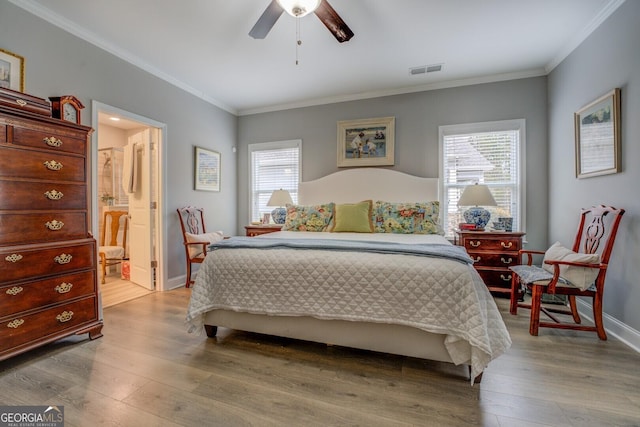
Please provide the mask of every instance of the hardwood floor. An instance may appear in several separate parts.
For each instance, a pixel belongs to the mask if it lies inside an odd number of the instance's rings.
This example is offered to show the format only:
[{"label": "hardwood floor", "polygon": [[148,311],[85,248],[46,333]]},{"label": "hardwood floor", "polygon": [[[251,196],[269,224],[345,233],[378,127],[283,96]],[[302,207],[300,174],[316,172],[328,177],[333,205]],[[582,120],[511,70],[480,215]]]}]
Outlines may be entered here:
[{"label": "hardwood floor", "polygon": [[109,307],[147,295],[153,292],[141,286],[127,280],[122,280],[119,275],[112,274],[105,277],[105,284],[100,284],[100,289],[102,300],[103,309]]},{"label": "hardwood floor", "polygon": [[507,300],[497,300],[513,339],[513,347],[489,366],[480,385],[469,386],[466,367],[227,330],[222,328],[216,341],[186,332],[184,318],[190,290],[182,289],[162,293],[157,292],[105,309],[104,337],[90,342],[85,336],[69,338],[0,363],[0,403],[6,405],[64,405],[66,426],[110,425],[131,426],[330,426],[342,425],[391,426],[623,426],[640,425],[640,355],[616,340],[600,342],[593,333],[544,329],[538,338],[528,335],[528,312],[522,309],[517,317],[508,314]]}]

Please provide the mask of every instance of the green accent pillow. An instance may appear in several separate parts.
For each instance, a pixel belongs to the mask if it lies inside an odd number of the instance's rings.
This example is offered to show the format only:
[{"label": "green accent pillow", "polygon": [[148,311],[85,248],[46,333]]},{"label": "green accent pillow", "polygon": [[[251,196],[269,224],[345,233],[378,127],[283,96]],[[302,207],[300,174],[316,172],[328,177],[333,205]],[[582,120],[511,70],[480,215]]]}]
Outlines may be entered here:
[{"label": "green accent pillow", "polygon": [[374,229],[372,221],[372,200],[368,200],[357,203],[349,204],[335,204],[333,226],[330,231],[335,232],[349,232],[372,233]]}]

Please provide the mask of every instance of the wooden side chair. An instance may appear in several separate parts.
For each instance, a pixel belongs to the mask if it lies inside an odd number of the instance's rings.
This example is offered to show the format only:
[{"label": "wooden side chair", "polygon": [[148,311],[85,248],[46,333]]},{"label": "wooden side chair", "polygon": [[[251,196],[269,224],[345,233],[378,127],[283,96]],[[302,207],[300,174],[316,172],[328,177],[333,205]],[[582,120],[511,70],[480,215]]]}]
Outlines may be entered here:
[{"label": "wooden side chair", "polygon": [[223,235],[222,231],[207,233],[205,228],[203,208],[189,206],[177,209],[183,236],[183,242],[185,250],[186,262],[186,282],[185,286],[188,288],[195,282],[191,278],[193,264],[199,264],[203,262],[207,254],[207,248],[212,243],[223,239]]},{"label": "wooden side chair", "polygon": [[101,266],[101,270],[102,276],[101,283],[105,284],[106,267],[119,264],[126,258],[126,251],[128,224],[128,211],[113,211],[105,211],[103,218],[103,223],[101,239],[101,243],[98,250]]},{"label": "wooden side chair", "polygon": [[[625,210],[602,205],[582,210],[578,229],[572,249],[563,248],[558,242],[546,251],[520,250],[520,256],[527,255],[527,265],[512,266],[512,288],[510,306],[510,314],[517,314],[518,306],[531,309],[529,334],[537,336],[540,327],[567,329],[596,332],[601,341],[607,339],[602,318],[602,306],[606,274],[619,224]],[[592,298],[594,326],[582,325],[576,304],[576,296]],[[542,306],[542,294],[564,295],[568,297],[568,308],[554,308]],[[544,255],[542,268],[531,264],[535,254]],[[527,288],[531,289],[531,304],[521,303]],[[554,313],[572,316],[573,322],[562,322]],[[554,322],[541,322],[540,317],[542,311]]]}]

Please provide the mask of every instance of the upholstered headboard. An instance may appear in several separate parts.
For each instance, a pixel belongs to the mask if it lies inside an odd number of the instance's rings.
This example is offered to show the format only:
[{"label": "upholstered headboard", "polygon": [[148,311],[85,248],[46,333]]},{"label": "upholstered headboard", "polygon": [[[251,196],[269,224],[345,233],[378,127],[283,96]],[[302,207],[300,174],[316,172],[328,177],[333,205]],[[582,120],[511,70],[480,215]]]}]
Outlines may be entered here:
[{"label": "upholstered headboard", "polygon": [[390,202],[409,202],[438,200],[439,183],[437,178],[423,178],[388,169],[363,167],[343,170],[311,181],[301,182],[299,188],[298,203],[306,205],[331,202],[340,203],[347,203],[370,199],[375,200],[382,200]]}]

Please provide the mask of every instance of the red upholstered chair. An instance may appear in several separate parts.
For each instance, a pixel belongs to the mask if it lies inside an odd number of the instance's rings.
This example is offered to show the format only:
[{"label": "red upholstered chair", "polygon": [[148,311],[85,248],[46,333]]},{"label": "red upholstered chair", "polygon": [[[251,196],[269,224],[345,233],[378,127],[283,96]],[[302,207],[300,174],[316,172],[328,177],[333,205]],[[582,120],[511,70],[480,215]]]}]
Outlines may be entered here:
[{"label": "red upholstered chair", "polygon": [[[570,329],[596,332],[601,340],[607,340],[602,318],[602,306],[606,274],[619,224],[625,210],[603,205],[582,210],[577,233],[571,250],[564,248],[558,243],[545,252],[541,251],[521,250],[520,256],[527,255],[527,265],[509,267],[513,270],[510,309],[511,314],[517,314],[518,307],[531,308],[529,334],[537,336],[540,327]],[[576,296],[592,298],[594,326],[583,325],[576,306]],[[564,295],[568,297],[568,308],[553,308],[542,305],[542,294]],[[543,265],[547,269],[531,265],[534,254],[545,255]],[[532,289],[531,304],[521,304],[526,288]],[[573,322],[562,322],[554,313],[572,316]],[[553,322],[544,322],[540,320],[541,311],[546,314]]]},{"label": "red upholstered chair", "polygon": [[187,271],[185,287],[189,288],[195,281],[191,279],[192,271],[192,265],[202,263],[207,255],[207,249],[210,244],[223,238],[223,234],[221,231],[210,233],[206,233],[203,208],[199,208],[191,206],[181,208],[177,208],[177,212],[179,216],[183,237],[183,242],[185,250]]}]

